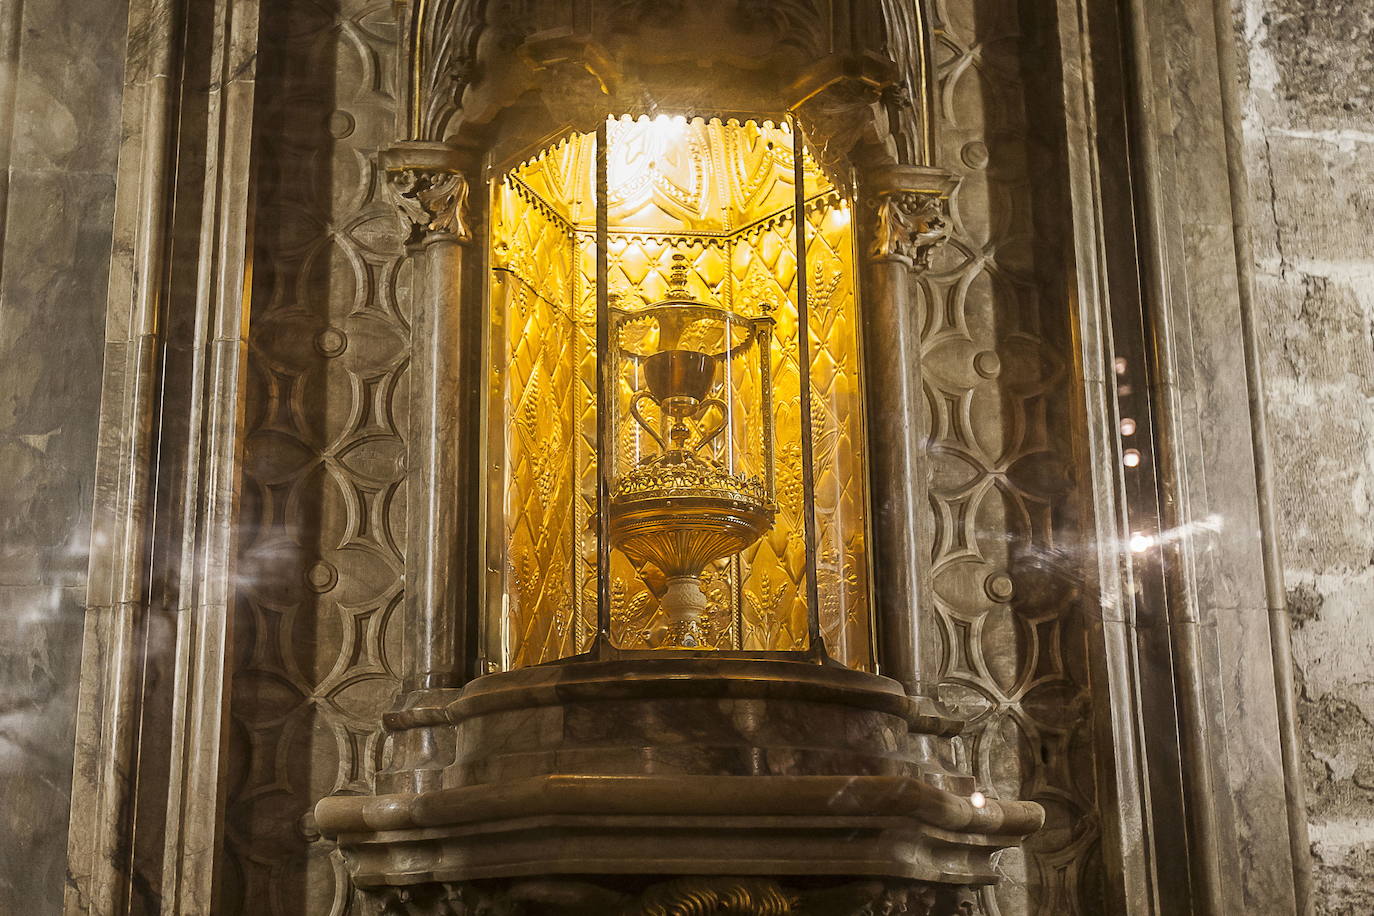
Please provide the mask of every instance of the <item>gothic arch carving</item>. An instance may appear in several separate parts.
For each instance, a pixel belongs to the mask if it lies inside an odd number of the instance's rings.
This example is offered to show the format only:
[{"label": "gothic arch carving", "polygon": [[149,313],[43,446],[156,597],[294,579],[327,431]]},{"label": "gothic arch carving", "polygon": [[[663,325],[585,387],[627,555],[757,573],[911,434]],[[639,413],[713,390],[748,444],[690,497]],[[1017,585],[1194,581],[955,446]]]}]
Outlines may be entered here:
[{"label": "gothic arch carving", "polygon": [[[490,147],[502,136],[534,142],[573,127],[584,130],[607,113],[651,114],[663,107],[678,113],[782,115],[788,109],[800,116],[823,159],[877,165],[932,165],[930,44],[925,4],[884,0],[709,0],[693,3],[632,0],[598,4],[587,0],[409,0],[403,10],[406,40],[400,62],[406,98],[397,134],[407,140]],[[674,71],[683,71],[691,78],[673,79]]]}]

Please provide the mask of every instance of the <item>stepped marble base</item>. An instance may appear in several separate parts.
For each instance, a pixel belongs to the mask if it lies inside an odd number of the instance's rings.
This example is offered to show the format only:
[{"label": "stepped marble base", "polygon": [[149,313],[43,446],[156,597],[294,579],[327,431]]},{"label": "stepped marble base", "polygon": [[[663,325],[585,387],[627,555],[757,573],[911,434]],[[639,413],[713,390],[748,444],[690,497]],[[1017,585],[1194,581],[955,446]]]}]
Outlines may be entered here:
[{"label": "stepped marble base", "polygon": [[[376,780],[378,795],[324,798],[315,811],[321,831],[337,840],[355,884],[389,900],[508,899],[534,913],[562,913],[551,903],[509,898],[516,888],[600,888],[618,903],[569,902],[567,913],[904,913],[920,909],[863,909],[882,895],[929,896],[996,881],[992,856],[1040,827],[1044,814],[1034,803],[983,798],[937,751],[959,724],[934,714],[888,678],[802,660],[732,658],[703,654],[574,662],[485,676],[458,693],[432,692],[390,718],[392,761]],[[715,889],[785,887],[788,909],[633,909],[649,888],[679,887],[679,879]],[[869,888],[877,896],[846,911],[845,886]],[[487,912],[465,902],[455,913]]]}]

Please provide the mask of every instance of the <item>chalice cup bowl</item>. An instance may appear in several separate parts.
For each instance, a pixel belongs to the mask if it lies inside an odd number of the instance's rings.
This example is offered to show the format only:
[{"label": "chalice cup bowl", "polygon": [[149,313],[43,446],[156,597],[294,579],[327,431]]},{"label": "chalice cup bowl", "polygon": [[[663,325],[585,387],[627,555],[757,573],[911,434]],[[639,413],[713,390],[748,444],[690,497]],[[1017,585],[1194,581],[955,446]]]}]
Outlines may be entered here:
[{"label": "chalice cup bowl", "polygon": [[[725,405],[717,399],[710,399],[708,395],[714,384],[718,358],[705,352],[686,349],[671,349],[655,353],[645,359],[643,368],[648,390],[635,398],[646,396],[657,404],[668,428],[658,434],[637,411],[634,417],[650,432],[663,449],[684,450],[691,433],[686,421],[703,415],[711,404],[718,405],[724,415]],[[694,445],[693,451],[702,447],[723,429],[723,425]]]}]

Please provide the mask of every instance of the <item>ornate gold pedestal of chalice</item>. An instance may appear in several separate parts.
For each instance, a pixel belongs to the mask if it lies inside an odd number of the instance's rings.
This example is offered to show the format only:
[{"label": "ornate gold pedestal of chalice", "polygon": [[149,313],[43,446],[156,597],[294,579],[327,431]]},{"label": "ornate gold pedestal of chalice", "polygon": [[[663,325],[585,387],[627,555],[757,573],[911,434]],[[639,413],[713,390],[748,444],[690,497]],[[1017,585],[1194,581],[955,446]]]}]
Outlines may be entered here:
[{"label": "ornate gold pedestal of chalice", "polygon": [[[637,563],[652,563],[667,579],[659,604],[670,624],[662,645],[692,648],[702,645],[701,621],[710,604],[702,586],[702,571],[710,564],[743,551],[769,530],[774,520],[772,421],[768,355],[771,318],[746,318],[712,305],[674,298],[634,311],[617,311],[617,356],[636,367],[628,411],[649,444],[613,485],[609,508],[612,544]],[[749,413],[754,422],[744,423],[735,414],[745,410],[732,377],[741,377],[749,368],[730,364],[752,351],[760,357],[760,368],[750,374],[752,393],[759,401]],[[643,353],[624,347],[621,330],[638,326],[640,340],[657,340],[654,352]],[[762,475],[747,470],[751,465],[762,469]]]}]

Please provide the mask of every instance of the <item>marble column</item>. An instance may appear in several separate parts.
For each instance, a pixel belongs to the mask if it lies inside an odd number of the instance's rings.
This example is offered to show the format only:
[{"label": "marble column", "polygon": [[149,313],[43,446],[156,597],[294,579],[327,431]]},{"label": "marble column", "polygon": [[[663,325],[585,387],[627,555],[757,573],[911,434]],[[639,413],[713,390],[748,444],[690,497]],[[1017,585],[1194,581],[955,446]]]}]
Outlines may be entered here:
[{"label": "marble column", "polygon": [[860,240],[863,247],[862,304],[865,390],[872,497],[876,604],[879,633],[879,672],[900,682],[910,695],[923,694],[922,642],[919,631],[925,563],[921,522],[928,499],[924,406],[921,376],[921,320],[912,275],[926,268],[930,252],[944,238],[946,202],[955,180],[943,170],[914,166],[885,166],[868,172],[862,190],[864,217]]},{"label": "marble column", "polygon": [[441,144],[413,141],[383,151],[382,160],[405,225],[414,268],[411,326],[410,405],[411,428],[407,487],[406,622],[402,661],[404,688],[410,691],[460,686],[464,678],[466,651],[467,564],[472,552],[463,548],[468,487],[461,485],[468,462],[461,429],[465,366],[464,354],[472,351],[462,341],[460,328],[465,250],[473,235],[467,222],[468,181],[458,151]]}]

